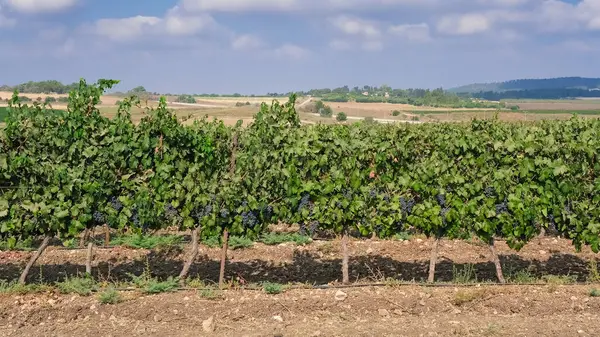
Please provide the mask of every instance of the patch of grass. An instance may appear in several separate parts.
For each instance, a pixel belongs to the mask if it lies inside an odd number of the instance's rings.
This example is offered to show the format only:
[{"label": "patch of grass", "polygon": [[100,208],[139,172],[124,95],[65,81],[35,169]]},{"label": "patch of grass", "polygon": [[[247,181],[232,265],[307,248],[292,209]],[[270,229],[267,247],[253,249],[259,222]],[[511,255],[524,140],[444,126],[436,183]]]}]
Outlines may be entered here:
[{"label": "patch of grass", "polygon": [[507,278],[509,282],[513,283],[522,284],[527,284],[536,283],[539,281],[530,271],[526,270],[520,270],[512,274],[509,274]]},{"label": "patch of grass", "polygon": [[121,303],[123,299],[120,293],[113,288],[109,288],[102,292],[98,295],[98,301],[103,304],[116,304]]},{"label": "patch of grass", "polygon": [[481,299],[486,295],[486,291],[482,289],[472,290],[467,289],[465,290],[458,290],[452,300],[452,303],[457,306],[461,306],[465,304],[470,303],[476,300]]},{"label": "patch of grass", "polygon": [[22,285],[16,282],[9,282],[2,280],[0,283],[0,293],[11,294],[16,294],[21,295],[46,292],[54,289],[51,286],[43,284],[30,284]]},{"label": "patch of grass", "polygon": [[285,289],[286,288],[282,285],[277,283],[264,282],[266,283],[263,283],[263,290],[268,294],[278,294],[282,293]]},{"label": "patch of grass", "polygon": [[132,235],[126,235],[117,237],[111,240],[111,245],[119,246],[123,246],[136,249],[153,249],[163,247],[178,246],[182,245],[183,237],[178,235],[165,235],[161,236],[157,235],[143,235],[136,234]]},{"label": "patch of grass", "polygon": [[593,258],[593,259],[590,260],[588,268],[588,272],[587,281],[590,282],[596,283],[600,282],[600,272],[598,271],[597,260]]},{"label": "patch of grass", "polygon": [[199,292],[199,296],[204,299],[211,300],[215,300],[222,299],[223,297],[222,293],[220,291],[208,288],[206,289],[204,289]]},{"label": "patch of grass", "polygon": [[186,284],[188,287],[198,289],[207,287],[206,283],[202,280],[198,278],[193,278],[195,279],[191,279],[187,280]]},{"label": "patch of grass", "polygon": [[546,275],[542,276],[542,278],[546,283],[554,285],[564,285],[576,283],[577,279],[577,277],[572,275]]},{"label": "patch of grass", "polygon": [[276,245],[287,242],[293,242],[299,245],[305,245],[313,241],[310,237],[301,235],[297,233],[275,233],[271,232],[264,235],[260,238],[260,242],[261,242],[267,245]]},{"label": "patch of grass", "polygon": [[458,268],[453,265],[453,283],[464,284],[477,282],[477,281],[475,268],[473,264],[465,264],[462,268]]},{"label": "patch of grass", "polygon": [[254,243],[250,238],[234,236],[230,238],[229,243],[229,248],[233,250],[239,249],[248,248],[252,247]]},{"label": "patch of grass", "polygon": [[591,297],[600,297],[600,291],[598,289],[594,288],[590,290],[589,295]]},{"label": "patch of grass", "polygon": [[402,231],[404,232],[400,232],[394,235],[393,238],[394,240],[403,241],[407,241],[411,239],[412,235],[408,232]]},{"label": "patch of grass", "polygon": [[149,294],[153,294],[166,292],[170,292],[178,289],[179,283],[177,278],[170,277],[166,280],[162,281],[156,278],[152,277],[150,273],[149,268],[145,268],[144,272],[139,276],[129,274],[132,279],[132,283],[138,288],[144,292]]},{"label": "patch of grass", "polygon": [[179,283],[177,279],[170,276],[166,281],[160,281],[153,279],[149,282],[143,290],[145,293],[152,294],[162,293],[167,292],[171,292],[177,290],[179,286]]},{"label": "patch of grass", "polygon": [[203,244],[211,248],[216,248],[221,246],[221,241],[219,236],[210,236],[212,237],[208,237],[203,240],[202,243]]},{"label": "patch of grass", "polygon": [[56,286],[61,293],[66,294],[70,294],[74,293],[78,294],[82,296],[88,296],[92,294],[92,292],[97,290],[98,286],[94,279],[87,277],[75,277],[71,278],[66,278],[64,281],[56,283]]}]

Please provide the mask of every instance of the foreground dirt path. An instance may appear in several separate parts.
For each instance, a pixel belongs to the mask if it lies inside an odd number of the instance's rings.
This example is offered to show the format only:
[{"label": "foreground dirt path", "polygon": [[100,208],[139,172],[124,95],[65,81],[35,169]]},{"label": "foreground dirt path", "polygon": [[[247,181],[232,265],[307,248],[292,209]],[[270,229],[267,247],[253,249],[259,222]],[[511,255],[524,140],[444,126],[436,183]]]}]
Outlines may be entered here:
[{"label": "foreground dirt path", "polygon": [[[137,293],[125,293],[125,302],[115,305],[102,305],[94,297],[48,294],[0,296],[0,336],[197,336],[201,335],[222,336],[599,336],[600,328],[597,324],[600,306],[600,298],[589,296],[590,286],[548,286],[473,287],[469,288],[382,287],[319,290],[294,290],[278,295],[269,295],[259,291],[225,291],[220,298],[211,300],[203,298],[200,292],[191,291],[148,296]],[[211,316],[214,320],[212,326],[208,320]]]}]

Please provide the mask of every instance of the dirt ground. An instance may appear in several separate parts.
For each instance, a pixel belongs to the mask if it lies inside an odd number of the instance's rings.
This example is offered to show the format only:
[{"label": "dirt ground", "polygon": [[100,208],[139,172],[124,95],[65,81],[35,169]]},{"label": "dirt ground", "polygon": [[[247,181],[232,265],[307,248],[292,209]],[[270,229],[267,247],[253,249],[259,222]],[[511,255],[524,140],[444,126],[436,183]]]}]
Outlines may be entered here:
[{"label": "dirt ground", "polygon": [[554,289],[544,286],[485,286],[473,288],[430,288],[409,286],[405,287],[376,287],[318,290],[293,290],[277,295],[269,295],[259,291],[223,291],[217,299],[205,299],[200,293],[192,291],[146,296],[135,293],[124,293],[125,301],[115,305],[101,305],[96,298],[53,294],[0,296],[0,336],[264,336],[489,336],[598,336],[600,332],[597,322],[599,318],[600,298],[588,296],[588,288],[583,286],[561,286]]},{"label": "dirt ground", "polygon": [[[600,297],[592,297],[590,291],[599,284],[579,285],[556,283],[499,286],[487,284],[495,281],[495,273],[487,246],[477,241],[444,240],[440,244],[440,257],[436,271],[436,281],[453,282],[456,271],[469,266],[474,268],[477,285],[469,287],[451,286],[428,287],[415,283],[403,287],[393,283],[380,287],[369,286],[337,289],[295,289],[276,295],[269,295],[260,290],[228,290],[218,294],[217,299],[209,299],[200,291],[185,291],[149,296],[136,291],[122,292],[125,302],[114,305],[100,304],[95,296],[62,295],[50,292],[32,295],[0,295],[0,336],[196,336],[200,335],[225,336],[598,336],[600,332],[597,322],[600,314]],[[337,285],[340,278],[340,241],[335,239],[330,241],[318,240],[304,246],[288,243],[272,246],[256,243],[252,247],[229,251],[226,276],[243,284],[255,284],[267,281],[285,284],[299,282],[304,285]],[[387,278],[403,281],[421,281],[427,277],[428,259],[433,241],[416,237],[406,241],[353,239],[350,243],[350,278],[358,284],[381,282]],[[501,241],[497,245],[506,276],[510,280],[519,272],[526,272],[534,279],[546,275],[569,276],[583,282],[591,276],[590,263],[598,257],[587,248],[577,254],[568,240],[549,237],[534,240],[519,252],[512,251]],[[178,275],[186,246],[162,251],[137,250],[120,247],[94,250],[93,273],[97,280],[120,281],[129,279],[129,273],[139,275],[145,270],[159,278]],[[66,250],[53,245],[44,254],[29,274],[29,281],[50,283],[84,272],[85,250]],[[193,266],[190,277],[204,280],[208,284],[217,281],[220,249],[202,246],[200,255]],[[0,252],[0,279],[15,280],[32,252]],[[208,324],[211,316],[215,325]]]}]

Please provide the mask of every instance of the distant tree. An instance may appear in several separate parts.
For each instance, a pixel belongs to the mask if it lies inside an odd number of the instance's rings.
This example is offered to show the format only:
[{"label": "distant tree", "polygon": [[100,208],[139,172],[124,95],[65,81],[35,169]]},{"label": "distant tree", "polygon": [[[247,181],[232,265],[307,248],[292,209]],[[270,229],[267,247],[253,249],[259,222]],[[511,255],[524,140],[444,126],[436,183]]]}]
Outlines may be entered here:
[{"label": "distant tree", "polygon": [[142,86],[138,86],[130,90],[131,93],[145,93],[148,91]]},{"label": "distant tree", "polygon": [[398,110],[394,110],[392,113],[393,116],[398,116],[402,113]]},{"label": "distant tree", "polygon": [[178,96],[175,101],[181,103],[196,103],[196,99],[193,96],[184,94]]},{"label": "distant tree", "polygon": [[327,105],[324,105],[323,107],[318,110],[318,112],[321,117],[325,117],[329,118],[333,116],[333,111],[331,107]]}]

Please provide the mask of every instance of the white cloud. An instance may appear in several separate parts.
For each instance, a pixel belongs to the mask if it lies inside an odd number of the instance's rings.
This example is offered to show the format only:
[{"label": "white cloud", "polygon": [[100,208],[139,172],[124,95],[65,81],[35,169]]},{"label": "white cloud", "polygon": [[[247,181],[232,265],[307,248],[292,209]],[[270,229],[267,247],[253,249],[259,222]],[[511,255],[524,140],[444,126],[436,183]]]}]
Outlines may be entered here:
[{"label": "white cloud", "polygon": [[342,15],[330,19],[331,23],[336,29],[345,34],[350,35],[360,36],[364,38],[370,39],[379,38],[381,34],[380,30],[376,27],[374,23],[369,21],[354,17]]},{"label": "white cloud", "polygon": [[274,11],[289,10],[298,7],[299,1],[297,0],[182,0],[181,3],[184,8],[189,11],[259,11]]},{"label": "white cloud", "polygon": [[217,25],[213,18],[209,15],[204,13],[193,15],[189,15],[176,6],[168,11],[164,19],[164,30],[170,35],[193,35],[204,30],[217,27]]},{"label": "white cloud", "polygon": [[114,41],[128,41],[132,39],[139,38],[154,27],[161,23],[162,19],[157,17],[149,16],[138,16],[119,19],[101,19],[95,22],[94,27],[94,32],[98,35],[102,36]]},{"label": "white cloud", "polygon": [[75,5],[79,0],[4,0],[4,3],[8,6],[20,12],[27,13],[57,12],[71,7]]},{"label": "white cloud", "polygon": [[389,33],[406,39],[410,41],[421,42],[427,42],[432,40],[430,33],[430,29],[428,23],[421,23],[419,24],[406,24],[391,26],[387,29]]},{"label": "white cloud", "polygon": [[216,30],[219,26],[209,14],[198,14],[190,15],[184,12],[178,7],[174,7],[167,12],[164,17],[146,16],[138,16],[126,18],[112,19],[102,19],[95,22],[93,32],[98,35],[102,36],[114,41],[128,41],[142,37],[155,36],[170,36],[174,37],[191,36],[209,30]]},{"label": "white cloud", "polygon": [[264,46],[265,44],[261,39],[253,35],[248,34],[244,34],[236,37],[233,39],[231,47],[235,50],[255,50],[260,48]]},{"label": "white cloud", "polygon": [[440,19],[437,24],[437,29],[439,33],[454,35],[470,35],[484,32],[490,29],[492,25],[492,21],[490,17],[480,13],[470,13],[468,14],[453,16],[446,16]]},{"label": "white cloud", "polygon": [[274,50],[276,56],[280,57],[296,59],[302,59],[308,57],[311,52],[306,49],[301,47],[293,44],[285,44],[280,47]]}]

